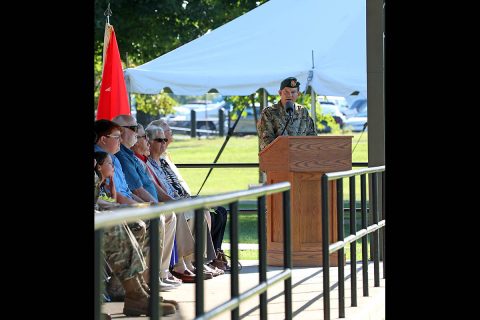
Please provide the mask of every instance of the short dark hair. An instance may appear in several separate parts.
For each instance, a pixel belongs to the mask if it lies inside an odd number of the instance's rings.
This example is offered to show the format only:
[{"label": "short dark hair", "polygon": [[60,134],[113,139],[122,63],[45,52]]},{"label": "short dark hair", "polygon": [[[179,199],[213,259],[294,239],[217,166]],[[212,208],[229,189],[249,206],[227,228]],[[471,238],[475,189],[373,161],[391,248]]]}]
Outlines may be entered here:
[{"label": "short dark hair", "polygon": [[115,123],[109,120],[103,119],[94,122],[94,132],[96,135],[95,139],[95,143],[97,143],[99,139],[103,136],[107,136],[107,135],[111,134],[112,131],[116,129],[122,132],[122,127]]}]

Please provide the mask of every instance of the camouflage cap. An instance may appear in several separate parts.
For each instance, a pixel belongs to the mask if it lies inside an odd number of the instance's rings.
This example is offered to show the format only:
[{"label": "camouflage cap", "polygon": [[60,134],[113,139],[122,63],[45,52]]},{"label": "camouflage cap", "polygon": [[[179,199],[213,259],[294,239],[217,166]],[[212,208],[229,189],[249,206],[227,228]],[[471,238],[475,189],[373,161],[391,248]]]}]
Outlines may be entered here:
[{"label": "camouflage cap", "polygon": [[281,90],[286,87],[295,88],[299,88],[300,84],[295,77],[288,77],[281,82],[280,89]]}]

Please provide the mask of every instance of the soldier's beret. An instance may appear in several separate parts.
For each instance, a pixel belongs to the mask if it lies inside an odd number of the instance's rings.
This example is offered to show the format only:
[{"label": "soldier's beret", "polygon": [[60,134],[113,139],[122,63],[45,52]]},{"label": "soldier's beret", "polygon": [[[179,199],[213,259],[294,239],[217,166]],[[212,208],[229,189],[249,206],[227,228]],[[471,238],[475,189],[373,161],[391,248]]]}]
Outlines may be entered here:
[{"label": "soldier's beret", "polygon": [[281,82],[280,89],[281,90],[286,87],[295,88],[299,88],[300,82],[299,83],[295,77],[288,77]]}]

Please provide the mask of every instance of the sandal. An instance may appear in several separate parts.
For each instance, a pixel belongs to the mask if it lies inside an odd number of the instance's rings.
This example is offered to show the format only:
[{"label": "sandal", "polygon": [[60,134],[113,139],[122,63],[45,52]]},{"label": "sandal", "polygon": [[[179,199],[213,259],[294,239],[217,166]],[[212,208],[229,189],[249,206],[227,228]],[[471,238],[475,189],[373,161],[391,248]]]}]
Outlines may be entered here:
[{"label": "sandal", "polygon": [[[226,255],[221,249],[217,249],[217,259],[214,260],[219,260],[224,262],[226,267],[225,271],[230,271],[231,269],[230,265],[229,267],[229,261],[226,259],[228,258],[231,260],[230,256]],[[243,267],[239,261],[237,261],[238,267],[239,272],[242,268]]]}]

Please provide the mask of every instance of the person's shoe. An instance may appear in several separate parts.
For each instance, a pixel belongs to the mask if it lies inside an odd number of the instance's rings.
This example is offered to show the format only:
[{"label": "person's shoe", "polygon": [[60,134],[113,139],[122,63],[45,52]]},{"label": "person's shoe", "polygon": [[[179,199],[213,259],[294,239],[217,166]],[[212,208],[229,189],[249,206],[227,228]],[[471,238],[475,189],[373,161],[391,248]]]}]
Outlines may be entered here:
[{"label": "person's shoe", "polygon": [[124,304],[123,313],[128,316],[138,316],[144,314],[149,313],[149,296],[147,292],[143,288],[137,276],[123,281],[122,280],[122,284],[125,290],[125,299]]},{"label": "person's shoe", "polygon": [[[123,313],[128,316],[136,316],[145,315],[149,316],[150,314],[149,304],[150,296],[143,288],[137,276],[129,279],[122,281],[125,291],[125,300],[124,304]],[[175,313],[175,307],[173,304],[162,302],[160,302],[161,312],[161,316]]]},{"label": "person's shoe", "polygon": [[215,277],[221,275],[225,273],[224,271],[219,269],[215,267],[212,267],[207,264],[205,265],[204,266],[204,270],[210,273],[212,273],[213,277]]},{"label": "person's shoe", "polygon": [[173,300],[167,300],[162,297],[160,297],[160,302],[166,303],[174,305],[176,310],[179,310],[179,305],[177,301]]},{"label": "person's shoe", "polygon": [[[138,279],[143,288],[149,295],[151,294],[151,290],[149,286],[144,279],[142,275],[143,274],[138,273],[137,276]],[[170,284],[165,284],[161,279],[159,282],[159,291],[162,292],[168,291],[175,288],[177,287]]]},{"label": "person's shoe", "polygon": [[226,271],[227,269],[227,265],[224,261],[217,259],[215,259],[209,264],[211,267],[215,267],[221,270]]},{"label": "person's shoe", "polygon": [[[208,271],[204,268],[203,272],[204,278],[204,280],[208,280],[213,278],[213,273]],[[195,267],[193,269],[194,274],[195,273],[197,273],[197,271]],[[205,265],[204,266],[205,268]]]},{"label": "person's shoe", "polygon": [[163,282],[160,278],[159,281],[159,291],[164,292],[169,291],[173,289],[177,288],[177,286]]},{"label": "person's shoe", "polygon": [[172,274],[171,278],[161,278],[161,281],[167,284],[172,285],[175,287],[179,287],[182,283],[182,280],[175,278],[175,280]]},{"label": "person's shoe", "polygon": [[195,277],[196,275],[191,271],[187,269],[182,273],[176,271],[172,269],[171,271],[172,275],[181,280],[185,283],[195,283]]},{"label": "person's shoe", "polygon": [[216,259],[217,259],[224,262],[225,264],[226,270],[230,270],[229,261],[227,260],[227,256],[222,249],[217,249],[217,255]]},{"label": "person's shoe", "polygon": [[151,293],[150,289],[148,285],[144,279],[142,274],[141,273],[137,273],[137,277],[139,281],[139,282],[146,293],[150,295]]}]

